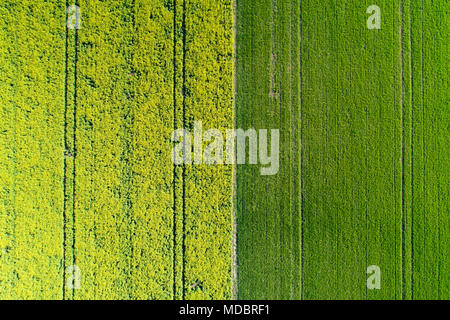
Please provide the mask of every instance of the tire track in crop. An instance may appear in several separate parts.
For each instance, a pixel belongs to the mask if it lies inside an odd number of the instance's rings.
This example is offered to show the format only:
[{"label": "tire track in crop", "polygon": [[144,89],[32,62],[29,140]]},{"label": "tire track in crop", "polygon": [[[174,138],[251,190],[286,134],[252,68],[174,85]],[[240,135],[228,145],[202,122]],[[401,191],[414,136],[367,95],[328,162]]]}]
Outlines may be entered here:
[{"label": "tire track in crop", "polygon": [[[136,102],[136,85],[134,77],[128,77],[123,89],[127,101],[127,105],[123,107],[121,118],[121,125],[122,129],[121,140],[121,160],[123,164],[120,175],[121,176],[122,210],[124,214],[127,227],[127,232],[121,242],[129,242],[123,253],[125,262],[125,272],[127,280],[127,295],[126,299],[133,299],[135,294],[133,278],[134,268],[133,264],[135,248],[133,244],[135,239],[133,235],[136,233],[136,222],[134,218],[134,204],[133,193],[137,192],[135,183],[134,162],[134,147],[135,137],[134,133],[135,121],[135,113],[139,106]],[[135,0],[124,0],[123,5],[124,15],[123,20],[126,24],[123,47],[127,49],[125,61],[126,65],[125,71],[130,74],[136,73],[134,62],[136,46],[136,35],[140,33],[136,28],[136,19],[135,15],[136,5]]]},{"label": "tire track in crop", "polygon": [[410,99],[411,107],[411,142],[410,146],[411,150],[411,154],[410,158],[411,166],[410,174],[411,178],[411,238],[411,279],[410,277],[411,285],[411,299],[414,299],[414,278],[413,274],[414,266],[414,241],[412,233],[414,229],[414,190],[413,186],[414,178],[414,148],[413,139],[415,130],[414,129],[414,80],[413,57],[414,51],[413,53],[412,23],[413,19],[412,10],[412,6],[410,3],[409,12],[410,21],[409,28],[409,44],[411,52],[410,57],[410,66],[409,66],[411,74],[410,78],[411,94],[411,101]]},{"label": "tire track in crop", "polygon": [[[64,23],[65,27],[66,46],[65,53],[65,69],[64,108],[64,179],[63,193],[64,197],[63,220],[64,224],[63,229],[64,236],[63,251],[64,256],[63,261],[63,285],[62,289],[64,299],[74,299],[75,290],[69,287],[68,278],[74,275],[68,268],[74,268],[75,264],[75,207],[76,191],[75,193],[76,177],[75,171],[76,165],[76,130],[77,74],[76,69],[78,58],[77,48],[78,38],[78,29],[68,27],[68,14],[76,14],[76,12],[68,12],[70,1],[66,1],[66,6],[64,10],[66,14]],[[79,5],[78,2],[73,2],[74,5]]]},{"label": "tire track in crop", "polygon": [[[173,299],[180,300],[184,298],[184,222],[185,202],[184,197],[185,191],[185,165],[174,165],[174,183],[173,192],[174,200],[173,223],[173,287],[174,285]],[[173,28],[174,36],[173,42],[174,60],[174,85],[173,90],[174,98],[174,130],[185,127],[184,112],[185,114],[184,89],[184,85],[185,77],[183,73],[185,61],[184,32],[184,22],[183,18],[185,8],[184,1],[180,0],[174,0],[174,15],[173,20],[174,24]]]},{"label": "tire track in crop", "polygon": [[[182,171],[183,182],[182,189],[182,200],[183,198],[182,207],[182,258],[183,256],[182,265],[182,277],[181,275],[182,283],[182,300],[185,300],[186,294],[185,292],[186,288],[186,277],[185,273],[186,265],[186,204],[186,164],[183,164]],[[183,128],[186,128],[186,65],[186,24],[186,0],[183,0],[182,5],[182,42],[183,46],[182,53],[182,109]]]},{"label": "tire track in crop", "polygon": [[[186,0],[175,0],[174,5],[174,66],[174,129],[186,128],[186,45]],[[174,194],[175,199],[174,212],[174,299],[184,300],[185,296],[185,236],[186,188],[186,164],[174,165],[174,173],[175,177]]]},{"label": "tire track in crop", "polygon": [[[72,265],[75,266],[77,262],[76,257],[76,234],[75,230],[76,222],[76,190],[77,184],[76,180],[77,174],[77,123],[78,125],[77,116],[78,88],[78,41],[79,39],[78,30],[76,27],[74,34],[74,81],[73,110],[73,155],[72,154],[73,164],[72,179],[73,183],[72,192],[72,242],[71,246],[72,258]],[[79,0],[75,0],[75,5],[79,8]],[[73,299],[77,298],[76,297],[75,292],[75,286],[73,292]]]},{"label": "tire track in crop", "polygon": [[[177,176],[176,171],[176,166],[174,163],[173,168],[173,212],[172,241],[173,247],[172,253],[173,257],[172,261],[173,273],[173,288],[172,299],[175,300],[177,287],[176,286],[176,251],[175,249],[177,245],[176,236],[176,202],[177,204],[176,190]],[[173,130],[177,130],[177,124],[176,113],[177,109],[176,90],[176,80],[177,76],[176,72],[177,68],[176,57],[177,52],[176,48],[177,40],[176,42],[177,35],[176,28],[177,4],[177,0],[173,0],[173,93]],[[175,143],[172,144],[175,146]]]}]

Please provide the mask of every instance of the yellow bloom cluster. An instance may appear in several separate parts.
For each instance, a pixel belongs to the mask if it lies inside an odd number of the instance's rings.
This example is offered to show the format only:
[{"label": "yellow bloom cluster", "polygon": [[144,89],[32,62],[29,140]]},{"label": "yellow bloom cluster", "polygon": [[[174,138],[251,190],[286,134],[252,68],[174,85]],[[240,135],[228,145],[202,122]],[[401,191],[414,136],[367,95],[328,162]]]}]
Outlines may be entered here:
[{"label": "yellow bloom cluster", "polygon": [[63,255],[63,165],[64,147],[63,143],[64,127],[64,34],[65,6],[59,1],[25,1],[3,1],[0,5],[0,188],[0,299],[61,298],[63,279],[62,259]]}]

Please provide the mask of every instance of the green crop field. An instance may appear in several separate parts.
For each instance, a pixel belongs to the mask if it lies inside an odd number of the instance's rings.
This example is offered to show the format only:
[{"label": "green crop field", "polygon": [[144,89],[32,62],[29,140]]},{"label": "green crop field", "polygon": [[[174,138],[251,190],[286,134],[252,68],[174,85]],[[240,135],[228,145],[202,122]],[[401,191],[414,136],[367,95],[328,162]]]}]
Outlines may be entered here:
[{"label": "green crop field", "polygon": [[[267,0],[263,1],[238,1],[237,74],[237,127],[278,128],[283,132],[280,142],[280,173],[274,177],[259,177],[251,167],[238,168],[238,281],[239,299],[449,299],[449,237],[448,176],[449,155],[448,35],[438,30],[449,30],[449,2],[377,1],[382,13],[381,30],[369,30],[366,26],[368,1]],[[381,290],[368,290],[366,269],[373,265],[381,268]]]},{"label": "green crop field", "polygon": [[[146,300],[275,299],[450,299],[449,130],[450,126],[449,65],[449,1],[378,0],[373,1],[341,0],[2,0],[0,10],[0,299],[142,299]],[[228,133],[229,129],[256,130],[257,165],[252,164],[252,146],[244,147],[245,164],[237,153],[228,159]],[[268,130],[266,150],[274,161],[275,130],[279,133],[277,170],[264,176],[261,132]],[[192,145],[187,145],[188,136],[183,134],[183,164],[173,162],[178,139],[174,131],[181,129],[192,134]],[[369,29],[371,4],[380,7],[380,28]],[[379,288],[370,288],[371,267],[380,270]],[[207,153],[216,160],[207,163]]]}]

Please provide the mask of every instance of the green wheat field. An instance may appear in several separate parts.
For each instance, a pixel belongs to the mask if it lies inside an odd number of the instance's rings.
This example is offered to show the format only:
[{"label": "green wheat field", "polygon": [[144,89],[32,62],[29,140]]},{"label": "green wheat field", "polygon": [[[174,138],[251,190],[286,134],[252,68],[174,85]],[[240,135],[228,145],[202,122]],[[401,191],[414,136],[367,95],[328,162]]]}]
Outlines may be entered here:
[{"label": "green wheat field", "polygon": [[[450,1],[439,0],[1,0],[0,9],[0,299],[108,299],[189,300],[270,299],[283,300],[450,299],[450,257],[449,158],[450,117],[449,62]],[[256,130],[259,139],[257,163],[251,163],[251,144],[244,148],[245,163],[222,161],[222,150],[215,149],[216,162],[175,163],[172,158],[176,142],[172,133],[180,127],[193,134],[189,154],[208,149],[208,138],[195,144],[199,122],[203,131],[223,133],[230,129]],[[262,175],[261,131],[279,130],[278,166],[274,174]],[[266,142],[273,161],[275,138],[274,134]]]}]

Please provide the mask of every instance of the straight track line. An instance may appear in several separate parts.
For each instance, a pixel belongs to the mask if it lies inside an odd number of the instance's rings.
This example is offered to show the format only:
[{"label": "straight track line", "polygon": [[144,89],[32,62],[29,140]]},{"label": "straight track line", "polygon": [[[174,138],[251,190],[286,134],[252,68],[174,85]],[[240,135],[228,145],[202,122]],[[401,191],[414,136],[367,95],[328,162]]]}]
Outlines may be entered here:
[{"label": "straight track line", "polygon": [[[67,161],[65,156],[64,158],[63,173],[63,256],[62,295],[62,300],[66,300],[65,293],[65,288],[66,278],[65,274],[66,266],[66,243],[67,245],[66,218],[67,215],[66,210],[67,189],[66,185],[67,181]],[[64,152],[68,151],[67,138],[67,133],[68,125],[67,121],[68,89],[68,30],[67,25],[65,27],[65,68],[64,91],[64,135],[63,139],[64,147]],[[66,0],[65,5],[64,23],[66,24],[67,14],[68,0]]]},{"label": "straight track line", "polygon": [[[293,299],[294,295],[294,271],[293,273],[295,263],[294,258],[294,223],[293,219],[292,198],[292,194],[294,189],[293,185],[292,172],[292,166],[293,165],[289,164],[289,209],[291,229],[290,240],[290,252],[291,250],[290,259],[291,278],[290,285],[290,299]],[[292,91],[292,52],[292,19],[289,24],[290,40],[290,44],[289,51],[290,55],[289,64],[290,71],[289,94],[289,123],[290,127],[289,140],[289,149],[290,159],[294,158],[293,157],[292,147],[292,134],[294,131],[292,125],[292,110],[293,106]],[[292,1],[289,8],[289,16],[292,17]]]},{"label": "straight track line", "polygon": [[[177,4],[177,0],[174,0],[173,3],[174,7],[173,20],[173,129],[175,130],[177,129],[176,120],[176,108],[177,104],[176,97],[176,73],[177,69],[176,56],[177,51],[176,48],[176,23],[177,9],[176,11]],[[174,162],[173,167],[173,231],[172,229],[173,235],[173,300],[176,300],[176,244],[176,200],[176,165]],[[173,144],[175,145],[175,141]]]},{"label": "straight track line", "polygon": [[[74,73],[74,96],[73,103],[74,101],[73,114],[73,176],[72,202],[72,210],[73,208],[72,217],[72,265],[76,265],[76,258],[75,251],[76,243],[75,228],[76,216],[75,212],[76,206],[76,169],[77,145],[76,146],[77,138],[77,94],[78,92],[77,87],[78,83],[77,78],[78,54],[78,29],[75,29],[75,44]],[[79,6],[79,0],[75,0],[75,5]],[[75,290],[73,290],[73,298],[75,301]]]},{"label": "straight track line", "polygon": [[[183,55],[182,59],[183,63],[182,70],[182,98],[183,120],[183,128],[187,127],[186,126],[186,103],[185,99],[186,91],[186,0],[183,0],[182,26],[183,41]],[[185,181],[186,177],[186,165],[187,164],[183,163],[182,180],[182,194],[183,198],[182,209],[182,254],[183,258],[182,267],[182,282],[183,286],[182,291],[182,299],[185,300],[185,263],[186,265],[185,256],[185,230],[186,208],[186,203],[185,199],[186,193],[186,185]]]},{"label": "straight track line", "polygon": [[403,24],[404,20],[403,16],[404,8],[404,0],[401,0],[400,7],[400,18],[401,22],[400,24],[401,46],[401,81],[402,93],[401,97],[402,109],[401,117],[402,129],[402,141],[401,146],[402,158],[402,183],[401,181],[402,189],[401,205],[402,207],[402,230],[401,234],[402,254],[402,300],[406,299],[405,298],[405,242],[404,244],[405,236],[405,173],[405,113],[404,94],[405,96],[404,87],[404,60],[403,43],[404,39],[403,34]]},{"label": "straight track line", "polygon": [[[395,36],[395,3],[393,0],[392,5],[392,19],[393,19],[392,41],[393,45],[392,50],[392,56],[393,60],[392,69],[394,72],[395,68],[395,41],[396,37]],[[395,194],[396,179],[395,168],[395,156],[393,162],[393,186],[394,218],[394,228],[397,224],[397,198]],[[395,110],[396,105],[397,93],[395,89],[395,85],[394,84],[393,97],[394,97],[393,102],[393,110]],[[394,268],[395,279],[397,279],[397,259],[395,259]],[[397,280],[395,280],[394,284],[395,296],[397,293]],[[394,237],[394,245],[397,249],[397,237]],[[393,136],[395,136],[395,124],[393,127]],[[395,73],[394,82],[396,82],[397,74]]]},{"label": "straight track line", "polygon": [[[425,95],[424,72],[424,42],[423,44],[424,38],[424,18],[423,14],[424,10],[424,1],[422,0],[421,21],[421,77],[422,105],[421,103],[422,109],[422,159],[423,165],[422,178],[423,182],[422,187],[423,203],[422,214],[423,236],[424,234],[423,241],[423,247],[426,251],[425,239],[426,231],[426,227],[424,222],[426,217],[425,216],[425,206],[426,200],[425,202],[426,193],[425,195],[426,185],[425,187],[426,181],[425,176],[426,172],[425,167],[426,167],[425,154]],[[423,260],[426,257],[425,252],[423,253]],[[425,261],[423,261],[423,265],[425,265]]]},{"label": "straight track line", "polygon": [[301,300],[304,300],[304,209],[303,186],[303,174],[304,170],[303,157],[303,131],[304,129],[303,120],[303,73],[302,69],[303,65],[302,63],[303,53],[302,47],[303,41],[303,4],[302,0],[300,0],[300,40],[300,100],[300,209],[300,221],[301,245],[300,243],[301,251],[301,255],[300,253],[301,261],[300,265],[301,271]]}]

